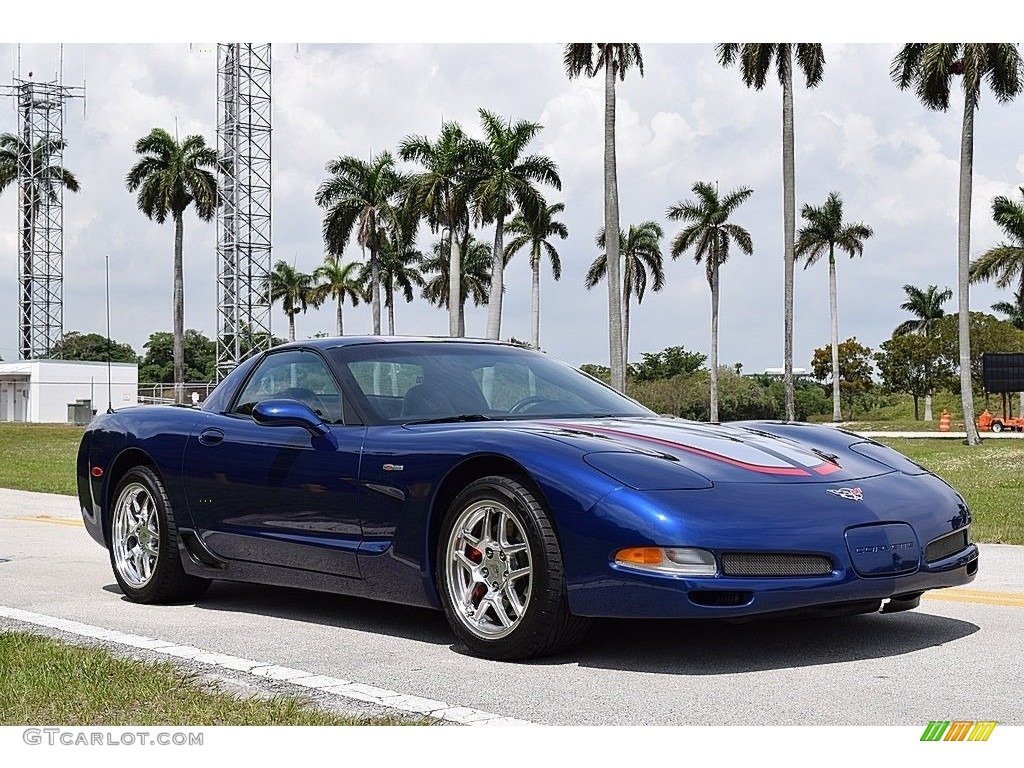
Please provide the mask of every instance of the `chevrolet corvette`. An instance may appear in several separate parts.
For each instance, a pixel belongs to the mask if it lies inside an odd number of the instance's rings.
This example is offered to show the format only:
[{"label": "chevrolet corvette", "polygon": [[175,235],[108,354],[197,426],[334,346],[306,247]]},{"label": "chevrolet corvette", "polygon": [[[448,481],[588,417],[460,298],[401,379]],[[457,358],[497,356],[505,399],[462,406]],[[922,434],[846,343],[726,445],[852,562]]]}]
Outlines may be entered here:
[{"label": "chevrolet corvette", "polygon": [[87,531],[108,551],[115,579],[128,600],[144,603],[197,601],[213,580],[243,581],[333,592],[442,610],[458,640],[479,656],[519,660],[565,650],[582,637],[594,617],[747,619],[765,615],[829,616],[914,609],[924,591],[969,583],[978,569],[978,548],[969,540],[970,512],[962,496],[934,474],[877,442],[832,427],[784,422],[699,423],[657,415],[585,374],[540,352],[495,341],[349,337],[288,343],[248,360],[227,376],[200,407],[144,405],[98,416],[83,435],[77,462],[78,494]]}]

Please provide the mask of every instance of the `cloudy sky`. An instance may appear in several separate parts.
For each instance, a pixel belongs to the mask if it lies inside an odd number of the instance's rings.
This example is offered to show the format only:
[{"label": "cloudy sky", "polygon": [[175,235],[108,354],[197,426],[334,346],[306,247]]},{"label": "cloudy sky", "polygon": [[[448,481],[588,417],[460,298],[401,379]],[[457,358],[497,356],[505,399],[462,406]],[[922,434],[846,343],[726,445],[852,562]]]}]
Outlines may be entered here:
[{"label": "cloudy sky", "polygon": [[[321,213],[312,200],[328,159],[394,149],[407,134],[436,134],[442,119],[453,119],[478,135],[478,107],[545,126],[531,150],[551,156],[561,169],[562,192],[548,191],[549,201],[563,201],[570,238],[559,245],[564,277],[556,284],[545,269],[542,287],[542,346],[573,363],[607,362],[606,290],[583,288],[583,274],[597,253],[593,237],[602,223],[603,83],[565,78],[559,44],[279,44],[273,48],[274,149],[274,255],[310,272],[322,260]],[[734,218],[752,233],[755,255],[734,254],[722,272],[720,361],[756,371],[782,363],[782,275],[781,94],[776,82],[757,93],[744,87],[737,70],[718,66],[712,44],[644,44],[645,78],[631,73],[618,89],[618,156],[622,226],[653,219],[665,228],[666,287],[634,309],[630,359],[672,345],[708,352],[709,294],[703,271],[689,256],[669,261],[669,244],[679,227],[665,218],[666,207],[690,196],[695,181],[717,182],[723,191],[742,185],[755,191]],[[902,320],[903,284],[955,286],[957,184],[959,160],[960,101],[947,114],[931,112],[893,86],[887,72],[897,44],[825,44],[826,75],[819,88],[795,92],[797,204],[821,204],[831,189],[842,193],[847,220],[863,220],[876,230],[861,259],[839,259],[839,332],[874,347]],[[123,185],[134,141],[155,126],[216,138],[216,44],[69,44],[64,47],[65,84],[88,83],[87,111],[77,102],[68,105],[65,163],[80,179],[83,191],[65,201],[65,329],[103,331],[103,261],[111,258],[112,335],[141,351],[150,331],[170,329],[173,228],[146,220]],[[990,217],[990,199],[999,194],[1017,196],[1024,179],[1024,100],[1001,106],[986,92],[976,124],[972,256],[1001,239]],[[186,326],[215,334],[215,227],[189,215],[185,223]],[[796,275],[796,366],[808,366],[813,349],[828,342],[827,265],[823,263]],[[0,195],[0,356],[17,357],[16,191]],[[509,266],[502,336],[529,339],[530,282],[528,260],[520,255]],[[397,307],[398,333],[445,334],[447,315],[420,299]],[[21,49],[22,72],[53,73],[59,49],[55,44],[25,44]],[[299,337],[334,329],[332,305],[297,318]],[[346,309],[346,331],[369,332],[369,309]],[[1005,296],[989,285],[972,291],[972,308],[983,309]],[[486,308],[468,310],[469,335],[483,335]],[[17,127],[13,104],[0,102],[0,132]],[[275,307],[274,332],[286,335],[287,318]],[[0,62],[13,61],[14,45],[0,46]],[[424,229],[420,248],[429,248],[435,237]]]}]

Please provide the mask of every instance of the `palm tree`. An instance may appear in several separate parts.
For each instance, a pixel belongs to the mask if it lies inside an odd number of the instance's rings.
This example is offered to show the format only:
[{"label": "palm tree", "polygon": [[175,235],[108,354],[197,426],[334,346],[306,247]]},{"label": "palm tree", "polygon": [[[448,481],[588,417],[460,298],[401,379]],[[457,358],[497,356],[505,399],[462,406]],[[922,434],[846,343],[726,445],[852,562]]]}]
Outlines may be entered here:
[{"label": "palm tree", "polygon": [[[411,178],[409,186],[409,200],[414,209],[425,217],[432,232],[442,232],[448,264],[446,271],[450,282],[447,293],[457,292],[462,283],[459,250],[455,245],[460,233],[468,231],[469,217],[468,213],[470,170],[468,159],[471,145],[459,124],[454,122],[445,122],[436,141],[431,142],[426,136],[408,136],[401,143],[399,153],[403,160],[419,162],[425,170]],[[459,335],[459,329],[466,326],[460,314],[462,307],[456,304],[449,307],[449,335],[454,337]]]},{"label": "palm tree", "polygon": [[[35,271],[33,260],[33,240],[36,235],[36,217],[44,200],[56,202],[62,189],[78,192],[81,186],[73,173],[54,161],[67,145],[65,141],[52,139],[40,140],[31,146],[23,139],[11,133],[2,133],[0,137],[0,194],[21,175],[18,170],[27,166],[33,176],[23,181],[19,189],[21,256],[21,274],[32,275]],[[27,325],[31,304],[32,281],[28,281],[21,286],[27,295],[23,298],[20,348],[23,356],[28,357],[32,349],[30,329]]]},{"label": "palm tree", "polygon": [[373,334],[380,335],[380,286],[378,257],[380,245],[380,230],[409,179],[396,170],[394,159],[390,152],[385,151],[365,161],[351,156],[343,156],[327,163],[326,169],[332,176],[322,183],[316,194],[316,204],[326,209],[323,224],[323,235],[329,254],[340,257],[354,230],[357,242],[369,251],[370,290]]},{"label": "palm tree", "polygon": [[[970,263],[969,274],[970,283],[994,280],[999,288],[1007,288],[1016,282],[1015,303],[1001,301],[992,305],[993,310],[1009,315],[1011,321],[1015,326],[1024,328],[1024,205],[1003,196],[997,196],[992,203],[993,220],[999,225],[1010,242],[1001,242]],[[1024,196],[1024,186],[1019,189]]]},{"label": "palm tree", "polygon": [[774,65],[782,90],[783,211],[784,215],[784,373],[785,404],[786,418],[792,421],[795,417],[795,393],[793,375],[793,322],[795,243],[795,178],[793,88],[792,78],[794,61],[804,76],[806,87],[815,88],[823,78],[825,59],[821,44],[761,43],[750,44],[722,43],[717,46],[718,60],[723,67],[738,62],[744,84],[757,90],[763,89]]},{"label": "palm tree", "polygon": [[[948,287],[940,291],[936,285],[929,285],[927,290],[908,284],[903,286],[907,299],[900,307],[913,314],[916,318],[905,321],[894,329],[893,336],[915,333],[931,338],[939,320],[946,315],[942,305],[951,299],[953,294]],[[932,421],[932,398],[930,377],[932,373],[928,365],[925,373],[928,380],[928,391],[925,396],[925,421]]]},{"label": "palm tree", "polygon": [[[366,301],[367,297],[366,289],[367,279],[365,275],[366,266],[360,262],[350,262],[342,264],[336,256],[327,255],[321,265],[314,270],[312,277],[315,282],[310,288],[306,297],[309,304],[319,307],[330,297],[336,300],[336,336],[344,336],[343,305],[347,299],[354,307],[359,305],[360,300]],[[286,276],[282,274],[282,284]]]},{"label": "palm tree", "polygon": [[217,182],[213,172],[218,162],[216,150],[208,146],[202,135],[192,134],[179,141],[162,128],[153,128],[150,133],[137,141],[134,150],[142,158],[128,171],[126,185],[129,192],[138,191],[137,204],[140,211],[162,225],[170,214],[175,226],[173,277],[173,345],[175,398],[178,403],[183,402],[184,356],[183,247],[183,214],[192,205],[201,221],[212,220],[217,204]]},{"label": "palm tree", "polygon": [[395,335],[395,292],[401,293],[407,303],[412,302],[414,297],[414,287],[423,287],[424,281],[418,267],[424,255],[415,247],[419,218],[405,206],[389,220],[388,228],[381,240],[380,265],[380,281],[385,294],[385,303],[388,313],[388,335]]},{"label": "palm tree", "polygon": [[535,349],[540,349],[540,266],[542,258],[542,252],[546,252],[550,262],[553,276],[556,281],[561,278],[561,265],[558,251],[550,241],[555,237],[565,240],[568,236],[568,231],[565,225],[553,218],[564,211],[564,203],[557,203],[539,208],[532,217],[526,218],[521,212],[509,222],[506,231],[514,237],[505,247],[505,260],[509,260],[520,250],[529,245],[532,278],[531,325],[531,346]]},{"label": "palm tree", "polygon": [[476,220],[484,223],[495,222],[494,244],[492,251],[491,283],[486,332],[486,339],[499,339],[504,289],[504,248],[503,239],[505,220],[516,207],[530,216],[546,205],[535,184],[540,183],[548,184],[560,190],[561,183],[556,164],[548,157],[541,155],[521,155],[543,127],[539,123],[522,120],[516,123],[504,122],[498,115],[481,108],[479,112],[485,137],[484,142],[475,142],[473,178],[471,194]]},{"label": "palm tree", "polygon": [[40,169],[33,175],[41,186],[41,190],[37,190],[30,186],[23,190],[25,200],[37,209],[44,197],[55,203],[61,188],[75,193],[80,190],[80,185],[75,175],[64,166],[51,162],[67,145],[67,141],[54,139],[40,140],[31,148],[23,139],[11,133],[1,133],[0,138],[0,194],[9,185],[18,179],[20,167],[23,163],[34,169]]},{"label": "palm tree", "polygon": [[720,284],[719,280],[720,268],[728,258],[732,241],[747,255],[754,253],[750,232],[741,226],[730,222],[729,218],[742,203],[752,195],[753,190],[741,186],[720,199],[717,187],[705,182],[696,182],[692,188],[697,200],[677,203],[667,210],[669,220],[680,220],[688,224],[673,240],[671,255],[674,260],[690,248],[694,248],[694,261],[699,264],[703,261],[711,293],[711,350],[710,373],[711,377],[710,418],[712,422],[718,422],[718,327]]},{"label": "palm tree", "polygon": [[[822,206],[817,207],[806,204],[802,207],[801,216],[808,223],[799,230],[795,246],[795,256],[804,258],[804,269],[808,268],[814,264],[827,252],[829,263],[829,288],[832,370],[839,371],[837,288],[835,253],[837,248],[848,253],[851,258],[863,255],[863,241],[873,236],[873,228],[860,222],[845,224],[843,220],[843,203],[838,192],[832,191]],[[840,405],[840,378],[837,374],[833,379],[833,422],[842,421]]]},{"label": "palm tree", "polygon": [[[459,272],[460,276],[458,317],[460,322],[455,335],[461,337],[465,336],[465,317],[463,307],[470,296],[476,306],[486,304],[489,298],[490,270],[492,259],[491,246],[478,240],[468,231],[456,246],[455,252],[459,257]],[[428,302],[437,306],[450,309],[450,286],[449,261],[446,252],[448,245],[442,240],[434,243],[431,256],[423,259],[421,269],[425,277],[422,295]]]},{"label": "palm tree", "polygon": [[[639,306],[646,292],[649,272],[653,291],[661,291],[664,286],[663,261],[660,246],[663,231],[659,224],[647,220],[639,225],[631,225],[627,233],[620,230],[617,249],[622,260],[622,294],[621,303],[623,314],[623,367],[626,367],[629,345],[630,315],[631,298],[635,295]],[[586,289],[591,289],[610,272],[609,265],[610,255],[613,249],[606,247],[605,229],[600,229],[595,240],[597,246],[605,251],[596,258],[589,268],[585,278]]]},{"label": "palm tree", "polygon": [[1013,302],[1000,301],[991,305],[991,309],[997,312],[1007,315],[1006,320],[1019,330],[1024,330],[1024,288],[1015,293]]},{"label": "palm tree", "polygon": [[952,298],[953,292],[947,288],[940,291],[936,285],[930,285],[924,290],[916,286],[908,284],[902,287],[908,299],[901,305],[902,309],[913,314],[916,318],[905,321],[894,329],[893,335],[906,335],[912,333],[918,333],[930,337],[936,327],[939,320],[946,315],[942,305]]},{"label": "palm tree", "polygon": [[974,413],[970,357],[969,305],[970,225],[973,166],[974,114],[979,105],[983,81],[987,81],[997,100],[1002,103],[1012,100],[1021,90],[1021,60],[1016,44],[1008,43],[906,43],[892,61],[891,76],[902,91],[912,87],[926,108],[943,111],[949,108],[951,84],[955,76],[961,77],[964,92],[959,193],[958,259],[959,343],[962,405],[969,445],[980,444]]},{"label": "palm tree", "polygon": [[[616,80],[624,80],[626,72],[635,66],[643,77],[643,61],[640,46],[635,43],[569,43],[564,49],[563,64],[570,79],[585,75],[592,78],[603,69],[605,78],[604,149],[604,231],[620,232],[615,139]],[[623,315],[620,295],[621,281],[618,247],[614,237],[608,247],[609,348],[612,386],[620,391],[625,391],[625,356],[623,338]]]},{"label": "palm tree", "polygon": [[306,312],[310,304],[316,304],[313,299],[316,294],[313,275],[302,272],[282,260],[278,260],[270,276],[270,296],[272,302],[280,301],[283,310],[289,319],[289,341],[295,341],[295,315]]}]

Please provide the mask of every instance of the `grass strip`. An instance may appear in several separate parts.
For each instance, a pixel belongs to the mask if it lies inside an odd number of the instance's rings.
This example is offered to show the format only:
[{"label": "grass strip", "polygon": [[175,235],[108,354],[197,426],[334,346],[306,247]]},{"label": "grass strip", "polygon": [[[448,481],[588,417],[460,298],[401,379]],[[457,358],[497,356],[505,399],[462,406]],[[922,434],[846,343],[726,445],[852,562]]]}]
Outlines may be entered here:
[{"label": "grass strip", "polygon": [[285,696],[240,698],[211,688],[167,662],[155,663],[120,657],[102,649],[70,645],[50,638],[22,632],[0,632],[0,726],[50,725],[73,726],[260,726],[397,725],[411,724],[409,719],[353,717],[317,710],[304,700]]}]

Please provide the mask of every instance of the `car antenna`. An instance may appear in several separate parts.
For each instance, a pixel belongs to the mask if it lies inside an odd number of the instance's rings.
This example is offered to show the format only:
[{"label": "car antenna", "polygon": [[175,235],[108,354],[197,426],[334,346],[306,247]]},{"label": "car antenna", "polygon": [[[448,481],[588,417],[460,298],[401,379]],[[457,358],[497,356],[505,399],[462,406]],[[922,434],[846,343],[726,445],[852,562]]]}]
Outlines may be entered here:
[{"label": "car antenna", "polygon": [[109,253],[105,253],[105,293],[106,315],[106,356],[108,384],[108,407],[106,412],[109,414],[115,413],[112,407],[112,393],[111,370],[112,345],[110,329],[110,302],[109,279]]}]

